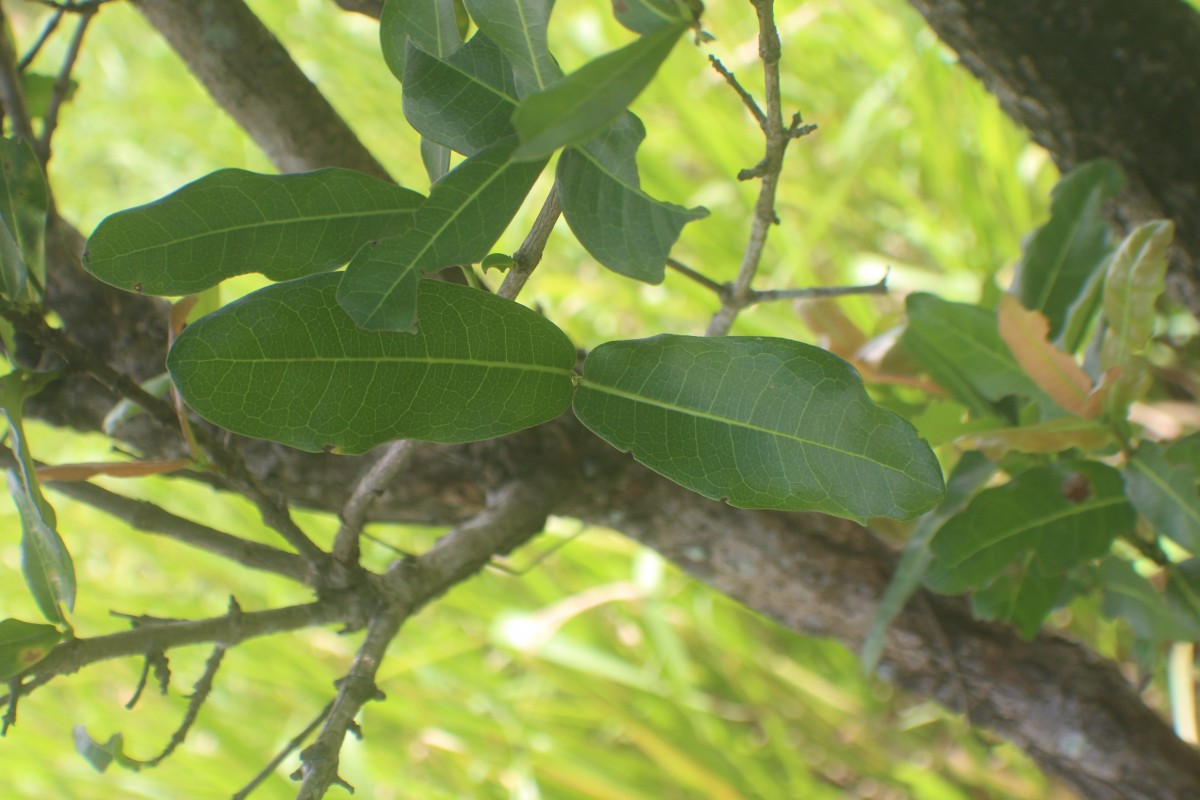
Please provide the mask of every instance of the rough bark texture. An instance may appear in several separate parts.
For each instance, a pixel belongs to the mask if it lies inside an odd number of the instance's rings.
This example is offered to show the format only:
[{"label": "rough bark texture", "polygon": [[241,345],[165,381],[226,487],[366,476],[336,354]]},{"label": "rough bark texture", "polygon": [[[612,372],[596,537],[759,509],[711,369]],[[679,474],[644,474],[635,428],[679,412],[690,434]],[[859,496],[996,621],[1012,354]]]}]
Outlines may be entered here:
[{"label": "rough bark texture", "polygon": [[[403,481],[380,498],[376,511],[383,518],[447,524],[462,521],[484,508],[489,493],[522,480],[562,479],[569,488],[556,511],[615,528],[653,548],[720,591],[802,633],[833,638],[857,648],[895,563],[895,554],[865,528],[819,515],[741,511],[701,499],[650,473],[596,440],[569,417],[498,441],[458,447],[419,447]],[[1179,741],[1111,664],[1077,643],[1051,634],[1025,643],[1009,628],[975,621],[960,600],[921,594],[889,634],[882,670],[895,684],[967,713],[972,721],[1023,746],[1043,767],[1090,800],[1200,798],[1200,755]],[[1112,0],[1049,4],[1071,10],[1073,23],[1048,22],[1047,2],[943,2],[916,2],[953,43],[977,11],[990,31],[967,62],[980,74],[1000,76],[1008,64],[1017,76],[991,78],[1015,115],[1045,128],[1040,137],[1065,166],[1096,154],[1115,155],[1135,179],[1129,213],[1200,214],[1191,151],[1179,116],[1200,108],[1194,70],[1174,88],[1171,103],[1162,108],[1121,82],[1126,75],[1145,73],[1129,67],[1151,40],[1159,52],[1173,52],[1185,66],[1200,56],[1200,46],[1186,52],[1191,20],[1179,18],[1176,1],[1146,0],[1133,9]],[[177,46],[194,71],[226,107],[249,130],[282,169],[348,163],[340,155],[360,146],[327,104],[295,100],[313,88],[292,65],[271,70],[200,34],[203,22],[243,29],[241,2],[234,0],[135,0],[174,44],[169,28],[192,27],[199,40]],[[100,286],[79,270],[80,237],[62,222],[53,227],[50,303],[74,338],[138,378],[161,371],[166,327],[161,304]],[[258,442],[234,441],[251,466],[273,489],[301,504],[335,510],[369,459],[302,454]],[[58,424],[94,430],[114,400],[85,377],[71,377],[34,401],[33,410]],[[178,434],[139,417],[124,428],[121,436],[148,454],[176,455],[180,450]],[[1153,40],[1136,33],[1156,8],[1169,35]],[[1124,127],[1158,139],[1146,148],[1121,143]],[[1104,28],[1104,42],[1076,50],[1077,36]],[[1194,222],[1181,237],[1187,254],[1200,251]],[[1002,24],[1006,5],[1029,15],[1023,23]],[[1036,50],[1076,56],[1026,54],[1022,37],[1037,43]],[[1067,111],[1078,95],[1090,97],[1089,106]],[[1177,52],[1174,35],[1185,37]]]},{"label": "rough bark texture", "polygon": [[958,52],[962,63],[996,95],[1005,111],[1029,130],[1034,139],[1049,150],[1062,171],[1103,155],[1115,159],[1124,169],[1130,182],[1116,209],[1119,221],[1126,226],[1151,218],[1170,218],[1177,224],[1175,253],[1172,265],[1172,289],[1194,313],[1200,315],[1200,165],[1194,138],[1200,126],[1200,15],[1182,0],[953,0],[909,0],[941,38]]},{"label": "rough bark texture", "polygon": [[[135,6],[172,46],[220,106],[235,119],[282,172],[299,172],[334,166],[349,168],[386,179],[386,171],[363,145],[315,86],[308,80],[275,37],[240,0],[196,0],[187,3],[174,0],[132,0]],[[279,119],[292,120],[288,130],[281,129]]]}]

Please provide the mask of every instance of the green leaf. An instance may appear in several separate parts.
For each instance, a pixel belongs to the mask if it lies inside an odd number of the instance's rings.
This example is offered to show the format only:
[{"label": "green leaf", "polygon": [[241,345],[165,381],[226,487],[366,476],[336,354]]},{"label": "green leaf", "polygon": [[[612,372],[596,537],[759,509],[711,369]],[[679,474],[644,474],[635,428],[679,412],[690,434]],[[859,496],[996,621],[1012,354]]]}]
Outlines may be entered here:
[{"label": "green leaf", "polygon": [[365,242],[400,234],[411,225],[413,213],[425,200],[417,193],[350,170],[330,169],[292,175],[264,175],[228,168],[210,174],[153,203],[113,214],[103,220],[89,240],[82,259],[86,269],[98,278],[120,288],[157,295],[195,294],[231,277],[256,271],[277,282],[341,267]]},{"label": "green leaf", "polygon": [[28,269],[19,246],[5,221],[0,219],[0,295],[12,302],[19,302],[27,297],[26,290],[28,279]]},{"label": "green leaf", "polygon": [[1177,564],[1168,564],[1167,569],[1168,578],[1165,592],[1168,603],[1177,618],[1188,630],[1184,636],[1171,635],[1174,639],[1184,641],[1194,641],[1200,638],[1200,558],[1191,558]]},{"label": "green leaf", "polygon": [[1120,368],[1108,393],[1107,403],[1112,418],[1124,418],[1131,403],[1139,399],[1149,390],[1153,379],[1148,365],[1142,356],[1154,332],[1156,300],[1164,293],[1168,251],[1174,232],[1174,224],[1168,221],[1157,221],[1144,224],[1135,230],[1123,241],[1110,261],[1104,288],[1102,308],[1107,325],[1100,353],[1100,367],[1104,370]]},{"label": "green leaf", "polygon": [[790,340],[752,337],[711,338],[660,336],[655,338],[602,344],[588,356],[573,406],[579,419],[602,438],[673,481],[710,498],[723,498],[736,507],[818,510],[858,520],[873,516],[912,517],[934,506],[943,494],[942,473],[932,452],[906,420],[871,403],[851,365],[824,350]]},{"label": "green leaf", "polygon": [[467,10],[482,32],[497,44],[512,65],[513,73],[521,96],[542,90],[562,77],[562,72],[549,50],[547,42],[547,29],[554,0],[466,0]]},{"label": "green leaf", "polygon": [[1128,498],[1138,512],[1143,516],[1158,535],[1167,536],[1194,554],[1200,554],[1200,497],[1197,493],[1198,479],[1196,470],[1190,465],[1169,463],[1161,445],[1148,441],[1141,444],[1123,472]]},{"label": "green leaf", "polygon": [[1167,266],[1167,252],[1173,237],[1174,225],[1169,221],[1155,221],[1141,225],[1124,240],[1110,262],[1103,294],[1103,312],[1108,325],[1102,354],[1101,369],[1123,366],[1130,355],[1144,351],[1154,331],[1154,304],[1164,291]]},{"label": "green leaf", "polygon": [[56,377],[58,373],[31,373],[19,370],[0,378],[0,408],[9,426],[9,439],[19,467],[7,471],[8,487],[22,523],[21,563],[26,583],[42,614],[53,623],[67,623],[59,605],[73,609],[76,589],[74,568],[69,552],[56,530],[56,517],[52,507],[42,494],[36,467],[23,426],[23,407],[26,399],[35,394]]},{"label": "green leaf", "polygon": [[107,742],[101,743],[94,740],[82,725],[78,725],[73,728],[73,741],[76,751],[81,755],[99,772],[104,773],[113,762],[127,769],[137,771],[151,763],[137,760],[130,757],[124,752],[124,739],[121,733],[114,734]]},{"label": "green leaf", "polygon": [[1123,187],[1124,179],[1116,163],[1108,160],[1097,160],[1083,165],[1062,178],[1052,193],[1051,218],[1032,237],[1026,247],[1014,280],[1013,291],[1027,308],[1043,312],[1050,324],[1050,339],[1067,352],[1077,351],[1093,314],[1103,273],[1101,269],[1112,249],[1108,227],[1101,215],[1103,204]]},{"label": "green leaf", "polygon": [[649,34],[662,27],[672,25],[692,25],[698,20],[703,10],[703,4],[697,0],[612,0],[613,13],[618,22],[628,29],[639,34]]},{"label": "green leaf", "polygon": [[422,272],[449,266],[476,263],[484,257],[514,217],[546,162],[513,162],[514,143],[510,140],[493,146],[464,161],[432,187],[429,198],[415,216],[411,230],[399,237],[379,242],[360,251],[350,263],[338,292],[338,301],[359,326],[369,330],[411,331],[418,320],[415,289]]},{"label": "green leaf", "polygon": [[610,128],[581,147],[567,149],[559,159],[555,179],[564,216],[576,237],[589,253],[608,269],[655,285],[663,280],[665,262],[684,225],[690,221],[708,216],[705,208],[690,209],[655,200],[641,191],[635,152],[646,134],[641,121],[631,113],[625,113]]},{"label": "green leaf", "polygon": [[56,530],[56,519],[53,510],[38,491],[23,483],[18,471],[9,469],[7,473],[8,488],[22,523],[21,561],[23,574],[34,600],[45,618],[56,623],[66,623],[60,606],[65,605],[69,611],[73,609],[76,587],[73,563],[68,549]]},{"label": "green leaf", "polygon": [[7,680],[25,671],[44,659],[55,645],[64,639],[64,635],[57,627],[50,625],[30,623],[10,618],[0,621],[0,680]]},{"label": "green leaf", "polygon": [[890,582],[884,593],[860,652],[860,658],[864,673],[873,674],[881,656],[886,640],[886,633],[891,622],[903,609],[920,584],[932,556],[929,544],[933,536],[944,522],[964,508],[974,493],[996,473],[997,465],[977,452],[966,452],[946,482],[946,494],[938,507],[922,516],[906,545]]},{"label": "green leaf", "polygon": [[1038,397],[1041,392],[1022,369],[1000,336],[995,313],[972,305],[953,303],[927,293],[914,293],[907,297],[908,324],[900,344],[935,380],[979,416],[995,412],[993,403],[1011,395]]},{"label": "green leaf", "polygon": [[944,524],[932,541],[934,559],[926,576],[926,586],[941,593],[957,593],[982,586],[1001,575],[1014,560],[1032,556],[1037,575],[1049,577],[1079,563],[1105,554],[1116,536],[1133,528],[1136,515],[1124,497],[1120,473],[1107,466],[1093,461],[1066,461],[1024,472],[1005,485],[981,492],[966,509]]},{"label": "green leaf", "polygon": [[440,59],[448,56],[461,45],[462,37],[457,18],[454,0],[386,0],[380,16],[380,39],[382,54],[387,65],[397,79],[405,83],[407,45],[410,41],[422,50]]},{"label": "green leaf", "polygon": [[1030,640],[1036,635],[1047,615],[1059,602],[1066,584],[1066,575],[1060,572],[1044,574],[1039,570],[1040,562],[1029,553],[1025,558],[1010,564],[1010,568],[972,596],[971,601],[973,613],[979,618],[1008,622],[1014,625],[1022,636]]},{"label": "green leaf", "polygon": [[[40,289],[45,286],[45,233],[49,204],[49,193],[45,176],[37,157],[27,141],[3,138],[0,141],[0,217],[20,255],[22,265],[15,269],[34,278],[37,288],[28,288],[22,280],[20,288],[26,289],[27,294],[7,294],[13,300],[27,299],[35,301],[40,298]],[[4,273],[4,289],[6,293],[10,283],[10,259],[14,257],[7,246],[0,256],[5,262],[0,270]]]},{"label": "green leaf", "polygon": [[641,92],[651,80],[686,28],[682,24],[664,27],[620,49],[596,59],[542,91],[525,97],[511,119],[522,142],[516,157],[524,159],[545,158],[561,147],[584,142],[613,122]]},{"label": "green leaf", "polygon": [[[1129,561],[1110,555],[1101,562],[1097,573],[1103,590],[1101,611],[1110,619],[1125,619],[1136,637],[1154,642],[1193,640],[1200,637],[1200,620],[1181,613],[1170,601],[1171,583],[1175,582],[1175,592],[1180,590],[1180,573],[1172,568],[1166,597],[1148,580],[1137,572]],[[1189,593],[1194,592],[1194,587],[1186,587]]]},{"label": "green leaf", "polygon": [[423,136],[469,156],[498,141],[516,135],[510,120],[517,103],[517,88],[512,76],[512,68],[502,52],[488,37],[480,33],[448,57],[439,59],[411,44],[404,78],[403,111],[408,122]]},{"label": "green leaf", "polygon": [[335,300],[341,273],[329,273],[263,288],[186,328],[168,355],[168,367],[184,400],[202,417],[235,433],[267,439],[308,451],[331,450],[357,454],[385,441],[404,438],[453,443],[493,438],[553,419],[569,405],[576,351],[564,334],[542,316],[518,304],[473,288],[422,280],[419,292],[424,323],[417,334],[366,331],[356,326]]}]

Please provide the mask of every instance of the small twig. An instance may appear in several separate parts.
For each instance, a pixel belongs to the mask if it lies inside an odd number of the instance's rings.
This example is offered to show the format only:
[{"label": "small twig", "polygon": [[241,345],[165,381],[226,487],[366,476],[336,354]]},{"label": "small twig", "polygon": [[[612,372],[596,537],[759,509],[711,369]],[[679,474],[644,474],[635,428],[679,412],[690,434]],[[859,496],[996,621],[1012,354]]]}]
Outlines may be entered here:
[{"label": "small twig", "polygon": [[[73,482],[63,483],[50,481],[45,484],[47,488],[109,514],[123,521],[135,530],[164,536],[227,558],[245,567],[273,572],[300,582],[306,582],[309,569],[299,556],[283,550],[226,533],[176,515],[148,501],[140,501],[125,497],[88,482]],[[6,450],[2,462],[7,464],[10,457]]]},{"label": "small twig", "polygon": [[825,298],[851,295],[874,294],[888,294],[887,274],[881,280],[872,284],[862,285],[784,289],[752,291],[749,296],[748,304],[790,299]]},{"label": "small twig", "polygon": [[362,477],[354,488],[350,497],[344,505],[340,515],[341,523],[337,532],[331,552],[335,563],[344,567],[357,566],[360,556],[360,536],[363,530],[369,510],[374,501],[405,467],[411,459],[412,445],[407,441],[397,441],[390,444],[381,456]]},{"label": "small twig", "polygon": [[497,293],[500,297],[515,299],[541,260],[548,239],[561,213],[556,185],[550,191],[529,233],[523,243],[513,255],[513,265],[510,269]]},{"label": "small twig", "polygon": [[[230,647],[255,637],[346,621],[357,612],[359,599],[354,593],[335,593],[319,601],[288,607],[207,618],[141,626],[134,629],[92,638],[70,640],[54,647],[43,660],[29,668],[26,674],[34,675],[43,683],[53,676],[73,673],[91,664],[112,659],[140,655],[153,650],[165,651],[182,646],[218,642]],[[20,694],[29,694],[23,686]]]},{"label": "small twig", "polygon": [[98,4],[93,4],[82,12],[65,54],[62,65],[54,83],[51,96],[44,119],[42,134],[37,143],[37,149],[43,164],[48,163],[51,153],[51,141],[57,126],[60,109],[70,90],[70,76],[80,52],[84,36],[95,14]]},{"label": "small twig", "polygon": [[17,61],[13,46],[7,34],[7,24],[2,5],[0,5],[0,44],[0,103],[11,120],[12,129],[16,137],[27,140],[32,146],[36,141],[31,120],[26,106],[20,78],[17,67]]},{"label": "small twig", "polygon": [[669,256],[666,261],[666,265],[688,278],[716,293],[723,301],[730,291],[730,285],[719,283],[696,271],[679,261]]},{"label": "small twig", "polygon": [[132,710],[136,705],[148,684],[150,674],[153,670],[161,694],[165,696],[168,692],[170,677],[169,661],[164,651],[149,651],[144,655],[143,668],[138,683],[132,696],[125,706],[126,710]]},{"label": "small twig", "polygon": [[54,9],[60,12],[66,12],[91,15],[101,6],[115,0],[68,0],[65,2],[58,2],[55,0],[33,0],[38,4]]},{"label": "small twig", "polygon": [[782,115],[779,65],[781,46],[773,15],[773,0],[751,0],[757,12],[759,28],[759,55],[763,65],[766,108],[761,126],[766,140],[764,157],[755,168],[738,175],[742,179],[753,177],[761,179],[759,195],[755,205],[751,229],[738,273],[721,307],[709,323],[706,334],[710,336],[721,336],[728,333],[739,312],[750,302],[752,282],[758,270],[771,226],[779,222],[775,212],[775,201],[786,148],[791,138],[791,128],[785,128]]},{"label": "small twig", "polygon": [[18,72],[23,72],[28,68],[41,50],[45,43],[57,28],[65,13],[62,9],[58,9],[48,18],[40,33],[38,38],[33,44],[28,52],[20,60],[17,65]]},{"label": "small twig", "polygon": [[330,701],[318,715],[298,734],[285,745],[274,758],[240,790],[232,796],[232,800],[244,800],[276,770],[281,763],[318,729],[328,716],[333,706],[333,701]]},{"label": "small twig", "polygon": [[183,741],[198,717],[199,712],[212,690],[216,675],[227,648],[223,643],[216,644],[205,665],[204,671],[194,685],[185,714],[181,722],[162,751],[155,757],[146,762],[145,766],[154,767],[160,764],[173,753]]},{"label": "small twig", "polygon": [[707,57],[713,67],[737,93],[764,133],[767,133],[767,117],[751,94],[743,87],[732,72],[715,56],[711,54]]}]

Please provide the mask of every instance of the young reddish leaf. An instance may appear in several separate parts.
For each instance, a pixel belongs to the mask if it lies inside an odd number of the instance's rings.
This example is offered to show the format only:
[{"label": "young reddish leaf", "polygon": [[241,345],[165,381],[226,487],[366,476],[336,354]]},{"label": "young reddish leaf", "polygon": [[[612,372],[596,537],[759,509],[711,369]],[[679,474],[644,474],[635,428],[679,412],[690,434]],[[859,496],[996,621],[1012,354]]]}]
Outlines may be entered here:
[{"label": "young reddish leaf", "polygon": [[38,478],[43,481],[55,481],[66,482],[87,480],[97,475],[127,478],[169,473],[195,466],[195,462],[189,459],[176,459],[160,461],[104,462],[65,464],[42,467],[37,470]]},{"label": "young reddish leaf", "polygon": [[1049,325],[1044,315],[1037,311],[1025,309],[1014,295],[1005,294],[1001,298],[998,310],[999,330],[1001,336],[1023,369],[1045,393],[1064,409],[1084,419],[1093,419],[1098,416],[1103,404],[1103,396],[1092,392],[1092,381],[1071,356],[1063,352],[1047,341]]}]

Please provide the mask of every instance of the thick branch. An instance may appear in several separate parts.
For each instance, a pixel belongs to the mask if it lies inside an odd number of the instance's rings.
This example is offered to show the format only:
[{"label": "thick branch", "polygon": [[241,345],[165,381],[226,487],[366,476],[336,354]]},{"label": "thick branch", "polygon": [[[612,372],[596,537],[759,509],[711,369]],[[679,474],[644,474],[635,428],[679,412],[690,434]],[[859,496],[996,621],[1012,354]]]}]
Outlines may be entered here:
[{"label": "thick branch", "polygon": [[288,52],[241,0],[133,0],[135,6],[170,44],[217,103],[235,119],[282,172],[298,172],[333,166],[350,168],[387,180],[387,173],[290,57]]},{"label": "thick branch", "polygon": [[1195,132],[1200,129],[1200,15],[1182,0],[994,0],[909,0],[944,41],[957,50],[963,63],[996,95],[1006,112],[1029,130],[1035,140],[1048,149],[1063,171],[1100,156],[1115,158],[1125,170],[1131,184],[1120,200],[1118,216],[1126,226],[1158,216],[1175,220],[1178,255],[1171,267],[1175,290],[1194,313],[1200,314],[1200,160],[1195,153]]},{"label": "thick branch", "polygon": [[338,778],[339,755],[346,735],[363,704],[383,697],[374,681],[387,649],[404,622],[425,604],[484,567],[494,556],[506,554],[542,530],[548,514],[562,495],[564,487],[557,479],[516,482],[500,489],[485,510],[441,539],[435,547],[419,558],[396,561],[385,576],[383,591],[385,605],[370,621],[366,637],[349,671],[339,683],[339,691],[318,739],[302,752],[302,786],[298,796],[301,800],[318,800]]}]

